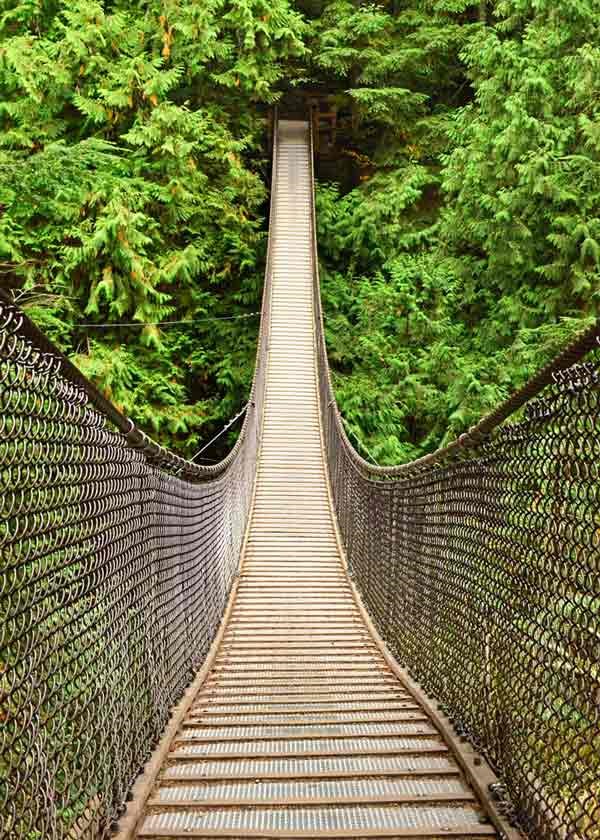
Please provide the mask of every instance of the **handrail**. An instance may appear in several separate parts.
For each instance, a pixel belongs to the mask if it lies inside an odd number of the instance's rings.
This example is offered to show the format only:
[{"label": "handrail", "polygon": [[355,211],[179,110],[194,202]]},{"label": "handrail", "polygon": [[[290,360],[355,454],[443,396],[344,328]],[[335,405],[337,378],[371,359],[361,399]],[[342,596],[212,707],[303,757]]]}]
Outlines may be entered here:
[{"label": "handrail", "polygon": [[[261,321],[252,388],[242,430],[234,447],[218,465],[200,466],[159,446],[111,404],[5,295],[0,295],[0,691],[0,810],[5,836],[65,840],[81,837],[108,838],[133,782],[163,730],[171,710],[202,663],[220,623],[239,564],[253,492],[262,425],[271,305],[272,235],[269,231]],[[276,179],[278,150],[275,136],[272,177]],[[276,188],[273,183],[270,214],[273,219]]]},{"label": "handrail", "polygon": [[525,385],[464,435],[431,455],[394,467],[376,467],[362,458],[349,442],[335,398],[327,356],[320,293],[313,204],[314,311],[322,429],[334,506],[348,565],[373,621],[397,659],[445,713],[458,734],[484,754],[502,781],[491,791],[503,813],[533,840],[597,840],[600,766],[600,370],[594,361],[580,362],[599,343],[600,323],[595,323]]}]

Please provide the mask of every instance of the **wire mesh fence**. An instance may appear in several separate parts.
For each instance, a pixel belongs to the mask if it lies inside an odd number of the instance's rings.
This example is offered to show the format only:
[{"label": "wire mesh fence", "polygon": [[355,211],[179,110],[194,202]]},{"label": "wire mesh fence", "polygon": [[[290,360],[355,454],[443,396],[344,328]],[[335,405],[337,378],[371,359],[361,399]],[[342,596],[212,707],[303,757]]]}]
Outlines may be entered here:
[{"label": "wire mesh fence", "polygon": [[200,466],[159,447],[97,391],[16,306],[0,295],[0,837],[15,840],[100,840],[111,835],[133,782],[160,737],[174,705],[203,662],[222,617],[239,561],[252,496],[262,413],[270,312],[271,245],[269,241],[255,375],[241,433],[229,455],[218,464]]},{"label": "wire mesh fence", "polygon": [[487,757],[502,781],[492,794],[501,800],[509,818],[532,838],[582,840],[600,839],[600,372],[594,363],[577,364],[560,372],[555,382],[526,404],[523,418],[451,448],[450,452],[401,469],[397,476],[367,465],[347,440],[333,396],[322,346],[320,372],[324,436],[336,511],[351,573],[380,632],[400,662],[450,717],[459,735],[468,737]]},{"label": "wire mesh fence", "polygon": [[502,780],[492,792],[512,822],[535,840],[598,840],[600,836],[600,367],[600,323],[588,330],[525,386],[467,434],[439,452],[409,464],[391,468],[376,467],[363,460],[349,442],[334,397],[328,366],[316,271],[315,304],[322,423],[335,507],[350,569],[375,624],[400,663],[443,708],[460,736],[466,736],[488,759]]},{"label": "wire mesh fence", "polygon": [[600,376],[595,366],[577,366],[565,371],[560,381],[526,406],[524,419],[502,426],[478,444],[390,479],[360,463],[344,434],[323,368],[322,380],[326,447],[336,509],[350,570],[380,632],[400,662],[443,707],[460,735],[466,736],[487,756],[503,783],[493,794],[505,798],[508,815],[533,838],[600,839]]},{"label": "wire mesh fence", "polygon": [[17,309],[0,300],[0,546],[2,569],[0,595],[0,808],[3,837],[48,840],[52,838],[107,836],[134,778],[166,724],[172,707],[203,660],[220,621],[239,559],[253,482],[261,388],[260,376],[241,439],[230,459],[217,468],[196,466],[162,450],[129,424],[131,442],[90,399],[90,390],[72,377],[68,362],[36,341],[37,331]]}]

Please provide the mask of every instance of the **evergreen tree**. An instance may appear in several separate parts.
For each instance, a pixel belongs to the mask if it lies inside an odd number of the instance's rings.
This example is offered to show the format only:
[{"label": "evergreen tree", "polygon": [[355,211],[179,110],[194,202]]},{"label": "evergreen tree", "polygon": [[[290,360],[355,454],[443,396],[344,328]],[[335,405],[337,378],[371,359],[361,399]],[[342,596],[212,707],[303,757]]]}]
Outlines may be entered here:
[{"label": "evergreen tree", "polygon": [[479,274],[486,294],[477,315],[495,323],[495,340],[500,346],[513,337],[518,327],[536,327],[565,315],[579,316],[598,311],[600,236],[599,152],[600,32],[597,4],[591,0],[528,2],[507,0],[497,5],[497,23],[465,48],[464,58],[476,92],[475,101],[456,115],[455,147],[443,175],[449,205],[444,220],[445,237],[455,251],[464,256],[468,268]]},{"label": "evergreen tree", "polygon": [[[337,393],[351,432],[381,463],[411,458],[436,448],[469,426],[517,386],[598,309],[600,36],[595,0],[297,0],[191,0],[27,3],[22,0],[0,0],[0,272],[1,282],[104,392],[160,441],[189,455],[245,402],[252,376],[266,235],[266,107],[303,79],[335,93],[340,109],[352,116],[339,153],[356,162],[356,187],[322,184],[318,191],[318,217],[327,331]],[[163,321],[186,321],[161,329]],[[144,326],[99,326],[134,322]]]},{"label": "evergreen tree", "polygon": [[[190,454],[214,426],[230,416],[249,392],[258,319],[214,320],[245,315],[259,308],[264,241],[265,171],[265,122],[259,106],[272,102],[287,62],[304,53],[302,17],[284,0],[218,0],[114,2],[79,1],[44,4],[6,2],[0,21],[0,115],[3,130],[0,152],[0,250],[4,266],[3,285],[17,289],[19,300],[115,403],[165,443]],[[94,329],[95,323],[149,323],[143,328]],[[160,329],[155,322],[193,320],[198,323]]]},{"label": "evergreen tree", "polygon": [[382,464],[414,457],[436,448],[464,430],[519,385],[598,310],[598,51],[600,40],[593,0],[482,3],[410,1],[378,6],[336,1],[328,5],[316,27],[321,41],[315,63],[342,76],[360,114],[355,146],[371,163],[360,186],[343,196],[337,187],[319,191],[319,235],[323,260],[328,338],[341,410],[357,440]]}]

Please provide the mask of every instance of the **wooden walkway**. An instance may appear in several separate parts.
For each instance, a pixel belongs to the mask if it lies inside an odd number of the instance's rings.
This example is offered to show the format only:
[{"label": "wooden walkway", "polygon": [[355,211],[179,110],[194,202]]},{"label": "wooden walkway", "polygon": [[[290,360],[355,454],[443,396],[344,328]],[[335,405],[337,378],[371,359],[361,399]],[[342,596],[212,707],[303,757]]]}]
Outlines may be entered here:
[{"label": "wooden walkway", "polygon": [[263,433],[253,508],[235,601],[211,669],[174,738],[137,829],[139,838],[240,837],[356,837],[483,838],[496,834],[427,710],[395,675],[365,619],[346,572],[336,536],[323,457],[316,379],[313,317],[312,190],[307,124],[280,122],[272,254],[272,308]]}]

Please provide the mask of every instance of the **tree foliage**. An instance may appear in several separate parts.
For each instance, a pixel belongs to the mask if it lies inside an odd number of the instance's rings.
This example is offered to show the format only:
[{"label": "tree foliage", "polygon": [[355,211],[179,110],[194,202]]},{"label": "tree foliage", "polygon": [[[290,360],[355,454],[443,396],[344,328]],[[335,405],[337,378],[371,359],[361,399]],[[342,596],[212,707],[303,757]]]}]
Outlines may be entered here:
[{"label": "tree foliage", "polygon": [[365,451],[384,464],[429,452],[464,430],[520,384],[599,309],[599,129],[600,33],[594,0],[504,0],[494,3],[411,0],[373,5],[332,0],[316,25],[315,63],[343,79],[347,94],[356,104],[361,127],[353,139],[359,151],[369,156],[371,167],[361,184],[345,194],[335,184],[319,189],[319,238],[323,259],[328,338],[342,412]]},{"label": "tree foliage", "polygon": [[264,255],[267,162],[265,108],[302,81],[335,92],[338,107],[352,116],[340,152],[357,162],[355,185],[322,183],[318,191],[319,234],[328,338],[338,398],[352,434],[379,462],[415,457],[449,440],[499,402],[598,309],[600,242],[600,34],[595,0],[194,0],[104,0],[0,0],[0,277],[32,315],[112,400],[163,443],[190,454],[245,402],[252,373]]},{"label": "tree foliage", "polygon": [[[162,441],[190,454],[213,424],[220,425],[247,394],[252,371],[257,319],[240,318],[259,308],[264,239],[265,168],[263,104],[272,102],[287,64],[304,53],[302,16],[285,0],[219,0],[111,2],[84,0],[33,3],[4,1],[0,18],[0,117],[3,129],[0,151],[0,256],[5,284],[18,290],[18,299],[115,403]],[[149,326],[100,329],[95,325],[132,322]],[[161,329],[157,321],[197,321]]]}]

